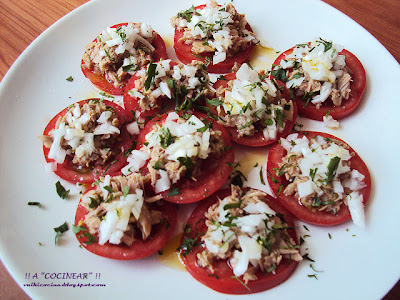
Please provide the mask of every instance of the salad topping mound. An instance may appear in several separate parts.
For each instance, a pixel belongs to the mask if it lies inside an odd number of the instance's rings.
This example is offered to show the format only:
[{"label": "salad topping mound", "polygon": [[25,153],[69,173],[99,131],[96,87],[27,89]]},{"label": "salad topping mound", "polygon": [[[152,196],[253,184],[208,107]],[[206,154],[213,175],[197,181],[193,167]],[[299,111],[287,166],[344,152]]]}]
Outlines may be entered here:
[{"label": "salad topping mound", "polygon": [[348,99],[351,91],[350,85],[352,80],[351,71],[346,67],[345,56],[339,53],[343,50],[343,47],[328,41],[319,38],[308,44],[299,44],[294,47],[292,52],[284,57],[279,63],[280,65],[274,68],[273,73],[279,79],[286,82],[287,88],[294,89],[296,96],[302,97],[306,106],[310,101],[318,108],[326,101],[332,101],[334,106],[340,106],[343,100]]},{"label": "salad topping mound", "polygon": [[63,164],[67,155],[72,157],[72,162],[80,166],[89,167],[95,164],[105,164],[108,159],[114,154],[113,149],[117,141],[122,126],[115,111],[110,107],[101,101],[95,99],[87,101],[83,106],[76,102],[68,108],[65,114],[59,118],[54,129],[47,135],[41,136],[45,146],[50,149],[48,157],[59,164]]},{"label": "salad topping mound", "polygon": [[121,176],[111,177],[108,175],[95,182],[97,187],[85,194],[81,203],[89,212],[85,217],[84,222],[87,226],[91,234],[98,235],[98,242],[101,246],[108,242],[112,244],[124,244],[129,246],[138,238],[145,240],[150,236],[153,225],[161,223],[162,217],[162,212],[150,209],[148,203],[159,200],[161,196],[146,197],[144,193],[144,184],[149,181],[149,177],[138,174],[132,174],[128,176]]},{"label": "salad topping mound", "polygon": [[252,69],[247,64],[243,64],[236,73],[236,79],[228,81],[226,85],[222,85],[217,88],[217,96],[221,103],[217,110],[223,125],[237,128],[239,137],[254,135],[256,132],[261,131],[266,140],[273,140],[277,138],[277,134],[283,130],[287,121],[293,121],[293,104],[291,100],[282,98],[281,90],[275,86],[274,82],[267,78],[267,74],[263,71],[258,72]]},{"label": "salad topping mound", "polygon": [[251,189],[246,192],[236,186],[231,185],[232,194],[212,205],[205,214],[207,230],[201,239],[204,243],[204,251],[197,253],[198,265],[208,269],[214,274],[213,262],[217,260],[227,260],[232,268],[235,276],[242,276],[245,283],[257,279],[256,272],[260,270],[266,273],[273,273],[284,258],[298,261],[302,260],[298,247],[287,231],[288,225],[280,214],[271,209],[263,200],[265,193]]},{"label": "salad topping mound", "polygon": [[305,136],[299,137],[298,134],[291,134],[285,139],[281,138],[281,145],[286,149],[287,153],[275,171],[277,176],[285,175],[286,179],[290,182],[283,192],[286,195],[294,195],[302,205],[311,210],[325,211],[336,215],[341,208],[343,203],[348,206],[354,222],[363,227],[364,223],[363,196],[359,191],[367,186],[364,181],[365,176],[355,169],[351,169],[350,159],[354,156],[347,145],[339,141],[328,138],[324,138],[318,135],[309,139]]},{"label": "salad topping mound", "polygon": [[158,97],[165,97],[174,100],[178,107],[183,109],[192,103],[200,99],[211,95],[209,76],[205,69],[204,64],[194,61],[188,65],[172,63],[170,59],[166,60],[162,60],[157,63],[150,63],[146,69],[142,69],[135,74],[135,87],[129,90],[128,93],[133,96],[140,99],[139,103],[142,111],[153,109],[157,104]]},{"label": "salad topping mound", "polygon": [[231,57],[247,48],[250,43],[258,43],[252,32],[246,28],[247,22],[243,14],[239,14],[231,3],[221,6],[215,1],[211,1],[203,7],[196,8],[192,6],[190,9],[181,12],[171,19],[172,26],[177,30],[184,31],[182,39],[187,44],[192,45],[192,53],[199,55],[203,55],[209,53],[213,53],[212,63],[217,64],[226,60],[227,57]]},{"label": "salad topping mound", "polygon": [[180,116],[174,112],[170,112],[166,118],[163,124],[155,124],[150,132],[146,134],[145,139],[146,141],[140,150],[133,150],[128,158],[129,165],[122,169],[122,174],[126,174],[139,171],[147,162],[147,169],[151,176],[151,183],[155,188],[156,194],[167,190],[175,183],[185,176],[194,179],[199,175],[203,162],[210,157],[217,158],[223,153],[225,144],[221,138],[221,131],[211,129],[208,124],[202,121],[193,114],[187,120]]},{"label": "salad topping mound", "polygon": [[83,56],[83,62],[86,68],[97,74],[104,76],[108,82],[113,83],[115,87],[122,87],[133,73],[135,71],[139,69],[153,60],[153,53],[156,48],[151,44],[156,34],[152,29],[151,26],[144,23],[129,23],[125,25],[119,25],[111,27],[107,27],[95,40],[87,45],[86,50]]}]

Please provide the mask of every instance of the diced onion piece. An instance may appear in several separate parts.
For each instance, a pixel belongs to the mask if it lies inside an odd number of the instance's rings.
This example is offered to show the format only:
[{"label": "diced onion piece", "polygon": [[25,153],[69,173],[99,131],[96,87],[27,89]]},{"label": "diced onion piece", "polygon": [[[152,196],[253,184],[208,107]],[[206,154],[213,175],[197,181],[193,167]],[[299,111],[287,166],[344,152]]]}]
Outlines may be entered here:
[{"label": "diced onion piece", "polygon": [[160,177],[156,182],[155,187],[155,191],[156,193],[160,193],[169,189],[170,189],[171,185],[171,183],[167,172],[163,170],[159,170]]},{"label": "diced onion piece", "polygon": [[347,196],[347,202],[350,213],[354,224],[362,228],[365,228],[365,217],[363,200],[363,196],[357,192],[353,192]]}]

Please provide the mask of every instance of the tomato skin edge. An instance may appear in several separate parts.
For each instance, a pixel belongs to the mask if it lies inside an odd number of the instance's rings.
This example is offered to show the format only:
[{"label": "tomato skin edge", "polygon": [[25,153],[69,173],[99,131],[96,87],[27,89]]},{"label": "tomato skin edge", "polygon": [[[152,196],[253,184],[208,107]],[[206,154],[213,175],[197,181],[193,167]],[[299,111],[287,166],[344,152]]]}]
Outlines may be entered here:
[{"label": "tomato skin edge", "polygon": [[[343,203],[337,215],[320,211],[312,211],[300,204],[298,200],[293,196],[286,196],[283,192],[288,182],[287,181],[284,175],[276,177],[274,169],[279,168],[278,164],[286,154],[286,150],[278,143],[274,144],[269,151],[267,162],[267,179],[273,194],[284,207],[291,212],[294,217],[307,223],[319,226],[335,226],[349,221],[351,217],[348,207]],[[330,134],[319,132],[303,131],[297,133],[301,136],[305,134],[309,138],[319,135],[325,138],[328,138],[342,142],[349,147],[349,151],[355,154],[350,160],[350,167],[357,170],[366,177],[364,180],[366,187],[359,191],[363,196],[364,207],[369,198],[371,190],[371,177],[368,168],[356,152],[344,141]]]},{"label": "tomato skin edge", "polygon": [[[161,200],[162,202],[159,206],[161,211],[163,212],[163,216],[168,222],[169,225],[167,229],[165,224],[159,224],[153,227],[150,235],[147,240],[137,239],[131,246],[123,245],[116,245],[108,243],[101,245],[97,243],[87,245],[84,241],[88,241],[78,233],[76,234],[77,238],[81,245],[89,251],[95,254],[106,258],[118,260],[134,260],[143,258],[152,255],[164,247],[168,242],[172,236],[175,230],[177,221],[177,207],[173,204]],[[79,202],[76,212],[74,224],[77,226],[84,220],[85,216],[88,212]],[[82,226],[87,227],[84,223]],[[94,188],[92,188],[87,191],[88,192]]]},{"label": "tomato skin edge", "polygon": [[[299,115],[300,115],[313,120],[322,121],[323,117],[327,115],[329,110],[329,115],[338,120],[346,117],[353,113],[361,103],[365,89],[366,83],[366,75],[365,70],[362,64],[354,54],[345,49],[338,53],[345,56],[346,65],[349,69],[353,80],[350,85],[351,91],[348,99],[343,99],[341,106],[335,107],[329,97],[318,110],[315,105],[310,102],[304,107],[305,103],[301,97],[294,97],[297,104]],[[279,65],[281,60],[283,59],[293,51],[294,47],[292,47],[279,55],[274,62],[275,65]]]},{"label": "tomato skin edge", "polygon": [[[256,274],[258,279],[253,281],[249,281],[246,288],[243,284],[242,278],[235,278],[232,270],[224,259],[216,262],[213,266],[215,270],[214,276],[209,270],[197,265],[196,259],[196,255],[204,249],[201,244],[194,247],[191,252],[185,256],[183,254],[184,250],[181,249],[180,256],[188,272],[198,281],[208,287],[218,292],[228,294],[248,294],[261,292],[272,288],[282,283],[290,277],[297,267],[298,262],[283,259],[281,263],[277,268],[275,274],[270,273],[266,274],[259,271]],[[186,223],[192,228],[191,232],[196,234],[196,228],[201,232],[205,232],[206,229],[204,213],[208,208],[218,200],[218,198],[222,199],[231,193],[230,189],[225,189],[219,191],[210,197],[199,203]],[[290,213],[279,203],[274,200],[271,196],[267,195],[264,199],[271,208],[276,211],[281,213],[290,227],[294,228],[294,224]],[[289,229],[288,233],[294,240],[298,244],[296,233],[294,229]]]}]

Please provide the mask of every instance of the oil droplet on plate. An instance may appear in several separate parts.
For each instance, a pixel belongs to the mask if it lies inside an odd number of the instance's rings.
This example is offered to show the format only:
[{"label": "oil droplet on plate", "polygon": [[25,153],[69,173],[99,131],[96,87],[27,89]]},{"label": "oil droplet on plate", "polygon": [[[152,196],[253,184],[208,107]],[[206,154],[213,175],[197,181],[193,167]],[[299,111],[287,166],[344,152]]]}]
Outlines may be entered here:
[{"label": "oil droplet on plate", "polygon": [[170,35],[165,35],[167,36],[163,36],[163,39],[165,43],[167,49],[169,47],[173,47],[174,41],[173,42],[173,37]]},{"label": "oil droplet on plate", "polygon": [[177,234],[177,235],[173,237],[163,249],[162,248],[159,256],[158,254],[158,260],[163,264],[169,267],[180,270],[185,270],[185,269],[181,261],[180,261],[177,249],[180,245],[181,238],[181,234]]},{"label": "oil droplet on plate", "polygon": [[240,165],[236,168],[239,170],[243,173],[244,176],[248,177],[249,173],[255,168],[259,168],[258,169],[266,163],[267,155],[265,149],[255,149],[249,152],[244,152],[238,153],[237,157],[238,157],[237,161]]},{"label": "oil droplet on plate", "polygon": [[250,63],[254,69],[270,70],[272,65],[272,64],[279,54],[275,49],[265,47],[259,44],[257,44],[254,49],[254,53],[250,59]]}]

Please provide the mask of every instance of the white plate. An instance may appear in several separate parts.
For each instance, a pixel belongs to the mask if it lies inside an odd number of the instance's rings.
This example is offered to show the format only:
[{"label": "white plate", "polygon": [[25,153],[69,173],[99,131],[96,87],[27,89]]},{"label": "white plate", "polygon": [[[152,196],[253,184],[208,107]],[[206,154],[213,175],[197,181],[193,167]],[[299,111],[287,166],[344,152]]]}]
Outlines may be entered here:
[{"label": "white plate", "polygon": [[[124,21],[146,21],[164,37],[171,39],[173,31],[169,24],[169,18],[191,4],[187,1],[144,1],[112,1],[98,0],[89,2],[54,24],[29,46],[9,71],[0,86],[1,109],[0,114],[0,163],[2,170],[0,178],[1,201],[0,206],[0,251],[2,260],[21,286],[34,282],[48,285],[88,283],[106,285],[102,287],[22,287],[31,297],[49,299],[91,299],[128,297],[139,299],[232,299],[237,297],[217,293],[196,282],[188,273],[161,264],[155,256],[138,261],[123,262],[104,259],[80,248],[71,230],[62,237],[58,246],[54,246],[54,228],[66,221],[72,224],[78,199],[77,195],[69,200],[62,200],[56,195],[54,183],[58,180],[56,176],[45,172],[41,144],[38,138],[50,118],[63,108],[80,99],[91,97],[97,93],[80,72],[80,59],[86,44],[106,26]],[[352,116],[341,122],[341,129],[330,132],[347,141],[362,157],[371,171],[373,183],[372,193],[367,209],[367,228],[361,231],[350,223],[332,228],[320,228],[309,226],[311,237],[306,240],[310,257],[316,260],[315,267],[325,272],[317,274],[318,280],[306,276],[313,273],[307,261],[301,263],[291,278],[274,289],[247,297],[254,299],[320,299],[377,299],[383,296],[399,278],[400,266],[399,219],[400,200],[397,192],[400,142],[398,131],[398,112],[400,108],[397,87],[400,76],[399,65],[381,44],[359,25],[334,9],[319,1],[278,0],[274,1],[242,1],[234,1],[239,11],[246,13],[247,19],[260,35],[275,49],[284,50],[299,42],[305,42],[319,36],[334,40],[354,53],[363,63],[367,73],[367,88],[363,103]],[[45,279],[43,274],[83,273],[89,273],[88,279]],[[327,131],[317,122],[307,122],[306,129]],[[27,206],[27,201],[41,201],[45,208]],[[64,80],[71,75],[74,79],[73,83]],[[300,224],[300,233],[306,233]],[[38,279],[31,279],[36,272]]]}]

